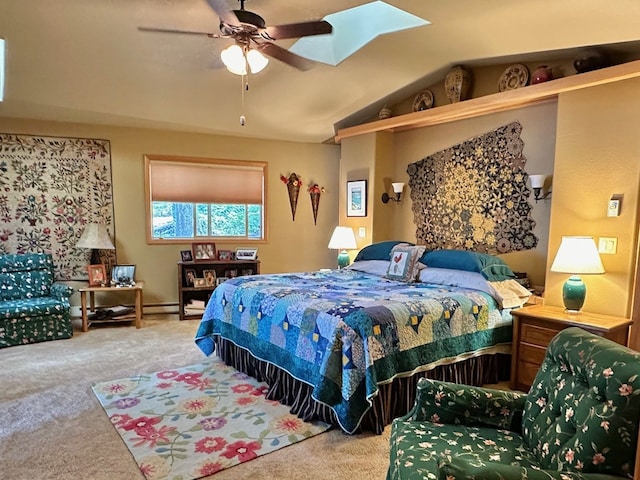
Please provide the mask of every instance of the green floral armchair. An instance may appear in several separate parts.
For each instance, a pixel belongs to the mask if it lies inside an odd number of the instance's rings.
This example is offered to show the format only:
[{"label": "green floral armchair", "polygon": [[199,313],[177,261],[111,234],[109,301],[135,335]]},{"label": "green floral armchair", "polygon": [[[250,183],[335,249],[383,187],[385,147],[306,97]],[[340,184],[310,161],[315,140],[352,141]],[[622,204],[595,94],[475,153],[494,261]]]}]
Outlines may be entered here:
[{"label": "green floral armchair", "polygon": [[491,480],[514,479],[530,480],[567,479],[603,480],[608,479],[633,478],[638,445],[638,426],[640,414],[640,353],[631,350],[578,328],[569,328],[560,332],[550,343],[543,363],[528,394],[459,385],[426,379],[419,381],[416,403],[406,416],[397,419],[392,423],[390,463],[387,479]]},{"label": "green floral armchair", "polygon": [[73,292],[71,287],[54,282],[54,267],[52,255],[43,253],[34,253],[30,254],[14,254],[0,255],[0,348],[44,341],[68,338],[73,335],[69,299]]}]

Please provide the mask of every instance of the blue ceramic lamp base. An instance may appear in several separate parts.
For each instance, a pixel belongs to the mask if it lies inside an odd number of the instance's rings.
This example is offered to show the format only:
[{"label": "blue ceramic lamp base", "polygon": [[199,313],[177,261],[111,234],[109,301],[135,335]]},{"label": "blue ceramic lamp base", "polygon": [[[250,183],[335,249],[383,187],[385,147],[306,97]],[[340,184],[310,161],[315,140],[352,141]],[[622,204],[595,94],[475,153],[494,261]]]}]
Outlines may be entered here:
[{"label": "blue ceramic lamp base", "polygon": [[339,252],[338,257],[338,268],[340,269],[344,268],[348,266],[350,262],[350,258],[348,252],[345,250],[343,250]]},{"label": "blue ceramic lamp base", "polygon": [[579,313],[584,303],[586,295],[586,286],[579,275],[573,275],[564,283],[563,290],[563,300],[565,308],[567,312],[576,314]]}]

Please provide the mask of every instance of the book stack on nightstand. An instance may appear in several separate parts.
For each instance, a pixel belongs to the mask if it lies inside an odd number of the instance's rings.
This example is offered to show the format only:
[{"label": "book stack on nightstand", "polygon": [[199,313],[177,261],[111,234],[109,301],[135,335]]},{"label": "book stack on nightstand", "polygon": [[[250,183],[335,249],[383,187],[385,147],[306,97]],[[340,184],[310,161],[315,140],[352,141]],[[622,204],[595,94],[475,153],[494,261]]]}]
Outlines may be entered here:
[{"label": "book stack on nightstand", "polygon": [[564,308],[535,304],[511,311],[513,318],[513,333],[511,375],[510,387],[515,390],[528,391],[543,360],[549,342],[559,331],[569,327],[575,326],[609,339],[623,345],[627,345],[631,319],[584,312],[577,314],[570,314],[565,312]]}]

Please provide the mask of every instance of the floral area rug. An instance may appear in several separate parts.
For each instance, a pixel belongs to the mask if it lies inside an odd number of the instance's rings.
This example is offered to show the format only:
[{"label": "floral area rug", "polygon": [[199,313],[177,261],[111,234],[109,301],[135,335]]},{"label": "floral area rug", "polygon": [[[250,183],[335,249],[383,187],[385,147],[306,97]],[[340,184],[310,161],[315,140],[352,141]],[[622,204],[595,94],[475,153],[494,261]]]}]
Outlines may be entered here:
[{"label": "floral area rug", "polygon": [[330,426],[320,422],[308,423],[289,413],[289,408],[264,397],[268,386],[216,360],[203,364],[96,384],[93,391],[147,479],[163,479],[186,480],[200,478],[287,446],[326,431]]}]

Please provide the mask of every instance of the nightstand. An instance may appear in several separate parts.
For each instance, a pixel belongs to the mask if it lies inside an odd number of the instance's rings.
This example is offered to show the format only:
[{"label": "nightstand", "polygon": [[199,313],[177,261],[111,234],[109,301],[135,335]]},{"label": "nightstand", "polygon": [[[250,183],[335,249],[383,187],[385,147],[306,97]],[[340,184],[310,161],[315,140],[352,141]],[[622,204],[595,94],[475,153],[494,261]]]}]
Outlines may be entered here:
[{"label": "nightstand", "polygon": [[513,322],[513,335],[510,388],[514,390],[528,391],[543,360],[549,342],[559,331],[572,326],[576,326],[595,334],[612,340],[622,345],[627,345],[629,331],[631,320],[627,318],[610,316],[592,313],[568,314],[563,308],[539,305],[532,305],[511,311]]}]

